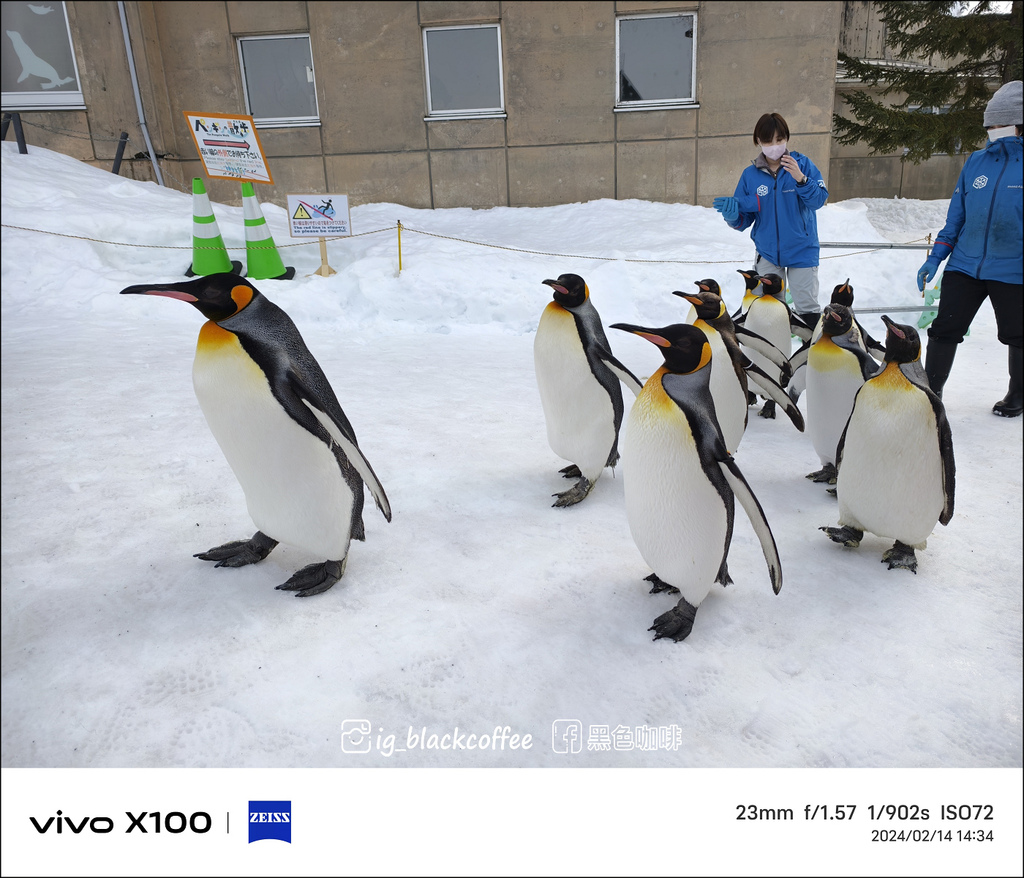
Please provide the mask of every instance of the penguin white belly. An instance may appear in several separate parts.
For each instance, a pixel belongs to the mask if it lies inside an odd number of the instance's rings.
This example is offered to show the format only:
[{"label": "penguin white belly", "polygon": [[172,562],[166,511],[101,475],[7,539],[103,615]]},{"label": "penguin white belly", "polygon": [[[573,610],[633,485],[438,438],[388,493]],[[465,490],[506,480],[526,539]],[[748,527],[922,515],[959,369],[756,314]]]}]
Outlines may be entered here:
[{"label": "penguin white belly", "polygon": [[[760,297],[750,305],[744,325],[747,329],[758,334],[774,345],[788,358],[792,353],[792,340],[788,310],[783,304],[771,297]],[[751,360],[777,382],[780,378],[780,368],[758,352],[743,346],[743,350]]]},{"label": "penguin white belly", "polygon": [[730,454],[735,452],[745,431],[748,404],[746,393],[741,385],[728,350],[719,333],[701,320],[698,325],[708,338],[712,353],[710,389],[726,447]]},{"label": "penguin white belly", "polygon": [[806,373],[807,430],[810,434],[814,448],[822,464],[835,464],[837,446],[853,408],[855,396],[864,382],[860,364],[856,356],[840,347],[825,336],[809,349]]},{"label": "penguin white belly", "polygon": [[924,548],[927,538],[935,527],[944,505],[941,461],[934,410],[928,397],[908,381],[894,364],[890,364],[883,374],[866,382],[859,395],[848,428],[837,486],[841,523],[918,548]]},{"label": "penguin white belly", "polygon": [[276,540],[294,545],[329,560],[344,560],[349,548],[353,496],[329,447],[294,421],[274,398],[264,372],[247,356],[236,336],[223,329],[203,327],[193,367],[193,382],[199,404],[213,433],[244,492],[249,513],[259,530]]},{"label": "penguin white belly", "polygon": [[535,370],[545,418],[549,445],[556,455],[577,465],[583,474],[593,481],[598,477],[605,466],[616,438],[613,403],[608,393],[592,372],[571,313],[554,303],[549,303],[543,313],[536,333],[534,347]]},{"label": "penguin white belly", "polygon": [[628,522],[632,536],[644,560],[663,581],[680,589],[681,594],[692,606],[698,606],[709,591],[718,574],[723,558],[727,519],[724,501],[703,470],[695,442],[684,414],[662,389],[660,370],[647,383],[633,405],[627,425],[623,454],[624,492]]}]

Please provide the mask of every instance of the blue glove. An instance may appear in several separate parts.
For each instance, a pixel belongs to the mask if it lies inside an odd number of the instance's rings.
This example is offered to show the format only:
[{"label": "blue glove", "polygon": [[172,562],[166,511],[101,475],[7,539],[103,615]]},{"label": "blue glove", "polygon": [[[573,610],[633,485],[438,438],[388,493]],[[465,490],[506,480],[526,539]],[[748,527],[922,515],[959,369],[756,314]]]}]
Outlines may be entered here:
[{"label": "blue glove", "polygon": [[935,277],[940,265],[940,260],[930,255],[918,271],[917,276],[917,282],[919,291],[923,292],[926,283],[930,281]]},{"label": "blue glove", "polygon": [[738,220],[740,212],[738,200],[734,197],[716,197],[713,202],[713,207],[722,214],[723,217],[728,223],[733,224]]}]

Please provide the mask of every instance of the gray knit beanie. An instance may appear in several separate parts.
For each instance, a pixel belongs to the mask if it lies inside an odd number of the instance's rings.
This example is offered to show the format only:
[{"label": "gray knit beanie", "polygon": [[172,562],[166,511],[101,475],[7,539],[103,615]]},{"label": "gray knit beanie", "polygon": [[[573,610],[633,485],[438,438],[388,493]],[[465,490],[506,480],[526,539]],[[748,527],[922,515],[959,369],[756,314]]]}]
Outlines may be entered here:
[{"label": "gray knit beanie", "polygon": [[993,126],[1001,126],[1020,125],[1024,124],[1024,99],[1022,99],[1022,80],[1014,80],[1006,83],[997,90],[990,100],[985,110],[983,123],[986,128]]}]

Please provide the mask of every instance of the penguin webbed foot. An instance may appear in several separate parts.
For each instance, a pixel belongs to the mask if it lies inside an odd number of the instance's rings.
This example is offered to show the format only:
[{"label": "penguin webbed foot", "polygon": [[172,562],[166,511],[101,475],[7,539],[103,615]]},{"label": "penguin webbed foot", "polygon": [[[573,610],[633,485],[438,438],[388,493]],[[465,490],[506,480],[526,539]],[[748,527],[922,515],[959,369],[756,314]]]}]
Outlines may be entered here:
[{"label": "penguin webbed foot", "polygon": [[914,548],[897,540],[892,547],[885,552],[882,557],[881,562],[884,563],[888,562],[888,569],[894,569],[898,568],[911,570],[916,576],[917,568],[917,563],[916,554]]},{"label": "penguin webbed foot", "polygon": [[654,594],[665,592],[671,594],[679,594],[679,589],[664,582],[654,573],[644,578],[647,581],[653,583],[649,593]]},{"label": "penguin webbed foot", "polygon": [[572,464],[559,470],[559,472],[565,479],[578,479],[582,477],[582,473],[577,465]]},{"label": "penguin webbed foot", "polygon": [[776,415],[776,402],[773,400],[767,400],[764,405],[758,413],[758,416],[767,419],[775,419]]},{"label": "penguin webbed foot", "polygon": [[552,507],[564,507],[574,505],[582,501],[590,492],[594,486],[594,482],[582,475],[576,485],[564,492],[553,494],[556,500]]},{"label": "penguin webbed foot", "polygon": [[666,637],[671,637],[673,641],[678,642],[686,638],[691,632],[697,608],[688,603],[685,599],[680,599],[679,603],[669,611],[656,618],[653,625],[647,630],[655,632],[654,641]]},{"label": "penguin webbed foot", "polygon": [[837,471],[834,463],[825,463],[820,470],[808,474],[804,477],[816,483],[826,483],[832,485],[836,484],[837,478]]},{"label": "penguin webbed foot", "polygon": [[340,561],[329,561],[311,564],[301,569],[295,573],[283,584],[276,586],[277,590],[294,591],[297,597],[306,597],[322,593],[330,589],[344,575],[347,558]]},{"label": "penguin webbed foot", "polygon": [[835,542],[850,548],[857,548],[864,535],[864,531],[848,526],[841,527],[821,527],[818,529],[824,532]]},{"label": "penguin webbed foot", "polygon": [[216,561],[215,567],[227,567],[236,568],[256,563],[265,559],[279,543],[261,532],[257,531],[252,538],[246,540],[232,541],[193,556],[202,560]]}]

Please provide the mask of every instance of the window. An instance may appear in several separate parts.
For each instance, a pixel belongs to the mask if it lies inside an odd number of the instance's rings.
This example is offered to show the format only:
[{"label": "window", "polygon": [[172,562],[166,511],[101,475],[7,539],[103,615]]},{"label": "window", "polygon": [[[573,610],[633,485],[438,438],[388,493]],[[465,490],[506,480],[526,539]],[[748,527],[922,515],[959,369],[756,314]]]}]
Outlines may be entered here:
[{"label": "window", "polygon": [[2,73],[2,105],[4,111],[81,109],[85,106],[73,50],[65,6],[63,2],[39,3],[3,2],[0,11],[3,32]]},{"label": "window", "polygon": [[500,34],[499,25],[492,25],[425,28],[423,32],[427,88],[428,118],[504,117]]},{"label": "window", "polygon": [[654,109],[695,105],[695,74],[696,66],[694,46],[696,14],[667,14],[623,17],[616,19],[616,108],[621,110],[634,109]]},{"label": "window", "polygon": [[281,36],[247,37],[237,39],[247,111],[260,128],[313,126],[320,124],[309,35],[287,35]]}]

